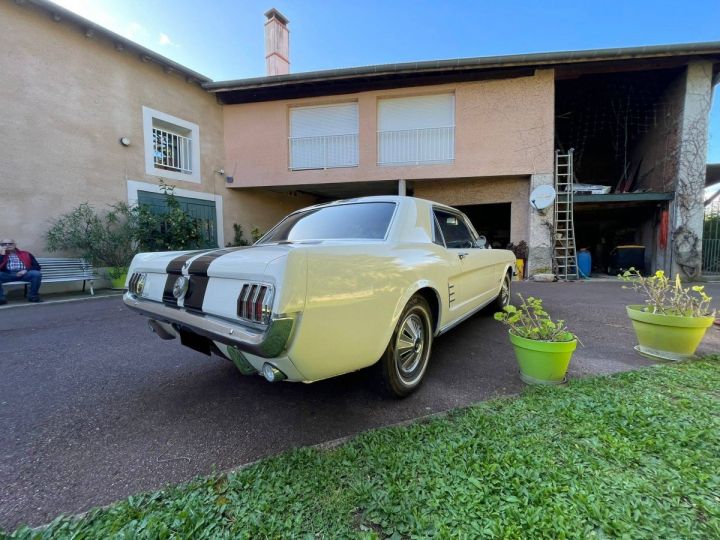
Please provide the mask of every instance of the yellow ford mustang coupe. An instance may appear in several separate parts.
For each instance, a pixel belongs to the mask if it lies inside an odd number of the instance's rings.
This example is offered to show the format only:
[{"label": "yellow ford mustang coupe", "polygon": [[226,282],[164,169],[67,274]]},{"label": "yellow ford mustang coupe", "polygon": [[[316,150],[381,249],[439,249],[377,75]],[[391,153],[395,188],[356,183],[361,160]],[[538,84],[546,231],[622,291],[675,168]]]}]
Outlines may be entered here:
[{"label": "yellow ford mustang coupe", "polygon": [[148,253],[139,254],[132,261],[124,304],[148,318],[150,327],[162,339],[179,338],[182,344],[206,354],[216,353],[232,361],[243,374],[260,373],[269,381],[282,380],[312,382],[374,365],[384,390],[400,398],[408,395],[420,385],[428,365],[433,339],[491,303],[498,310],[508,303],[515,258],[510,251],[485,249],[485,239],[478,235],[465,215],[451,207],[412,197],[384,196],[346,200],[314,206],[290,214],[252,246],[205,251]]}]

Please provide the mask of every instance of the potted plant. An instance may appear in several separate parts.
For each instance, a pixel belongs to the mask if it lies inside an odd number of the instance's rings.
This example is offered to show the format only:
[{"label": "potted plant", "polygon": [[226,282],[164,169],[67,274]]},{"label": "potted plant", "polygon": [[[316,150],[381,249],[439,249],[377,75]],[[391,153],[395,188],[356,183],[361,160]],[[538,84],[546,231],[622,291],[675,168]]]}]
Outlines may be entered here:
[{"label": "potted plant", "polygon": [[509,337],[519,365],[521,379],[528,384],[560,384],[565,382],[568,366],[578,342],[577,336],[569,331],[562,320],[553,321],[542,306],[542,300],[532,297],[524,298],[518,293],[521,303],[519,307],[508,305],[500,312],[495,313],[494,318],[509,327]]},{"label": "potted plant", "polygon": [[635,330],[639,345],[634,348],[642,354],[649,357],[676,361],[693,357],[707,330],[713,323],[716,311],[708,309],[712,298],[706,294],[702,285],[683,287],[679,274],[673,283],[662,271],[657,271],[653,276],[644,277],[636,269],[632,268],[618,277],[631,285],[625,287],[643,293],[646,297],[644,305],[627,305],[626,310]]}]

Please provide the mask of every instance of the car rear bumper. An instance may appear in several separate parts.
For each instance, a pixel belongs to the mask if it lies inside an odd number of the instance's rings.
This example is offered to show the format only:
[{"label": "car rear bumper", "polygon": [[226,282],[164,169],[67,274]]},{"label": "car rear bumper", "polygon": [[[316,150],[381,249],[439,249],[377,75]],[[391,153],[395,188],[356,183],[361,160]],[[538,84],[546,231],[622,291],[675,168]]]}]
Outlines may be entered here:
[{"label": "car rear bumper", "polygon": [[274,358],[280,355],[286,349],[291,335],[295,320],[294,316],[278,316],[273,318],[266,330],[257,330],[243,325],[205,314],[188,311],[182,308],[170,307],[158,302],[140,298],[127,291],[122,298],[127,307],[153,320],[170,324],[178,331],[182,330],[189,331],[214,341],[234,346],[243,351],[264,358]]}]

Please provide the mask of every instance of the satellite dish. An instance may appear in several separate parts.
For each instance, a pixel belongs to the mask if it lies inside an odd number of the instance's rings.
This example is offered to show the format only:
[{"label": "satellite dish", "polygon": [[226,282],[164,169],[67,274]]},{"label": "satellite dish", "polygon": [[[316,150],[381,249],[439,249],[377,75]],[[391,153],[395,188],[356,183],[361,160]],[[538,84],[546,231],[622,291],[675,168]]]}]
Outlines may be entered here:
[{"label": "satellite dish", "polygon": [[530,204],[537,210],[541,210],[546,208],[553,204],[556,196],[556,190],[550,185],[541,185],[533,190],[530,195]]}]

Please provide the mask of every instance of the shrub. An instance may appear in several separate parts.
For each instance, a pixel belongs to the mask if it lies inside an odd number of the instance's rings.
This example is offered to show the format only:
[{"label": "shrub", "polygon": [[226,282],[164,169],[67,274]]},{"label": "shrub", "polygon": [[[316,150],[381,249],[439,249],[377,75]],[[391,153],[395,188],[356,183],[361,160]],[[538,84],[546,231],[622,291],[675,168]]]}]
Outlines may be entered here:
[{"label": "shrub", "polygon": [[259,227],[255,227],[251,230],[251,234],[252,242],[253,244],[257,242],[261,237],[265,235],[265,232],[260,231]]},{"label": "shrub", "polygon": [[690,317],[715,316],[715,311],[708,310],[712,298],[704,292],[704,286],[683,287],[678,273],[673,284],[661,269],[652,276],[648,277],[642,276],[635,268],[631,268],[618,277],[631,285],[623,287],[629,288],[642,293],[646,296],[645,303],[645,311],[658,314]]},{"label": "shrub", "polygon": [[512,334],[527,339],[558,342],[573,341],[577,337],[567,329],[563,320],[553,321],[543,308],[541,299],[530,297],[525,299],[522,295],[518,294],[522,304],[518,307],[510,305],[504,307],[502,311],[494,314],[494,319],[508,325]]},{"label": "shrub", "polygon": [[528,244],[523,240],[517,244],[509,243],[506,249],[512,251],[517,259],[528,259]]},{"label": "shrub", "polygon": [[164,195],[166,207],[163,212],[158,212],[145,205],[138,206],[134,210],[137,215],[137,239],[143,251],[187,250],[198,249],[202,238],[200,227],[196,220],[183,209],[174,193],[175,186],[167,184],[161,179],[160,189]]},{"label": "shrub", "polygon": [[232,247],[245,246],[250,245],[248,241],[244,236],[244,232],[242,226],[237,223],[233,223],[233,229],[234,233],[233,240],[227,243],[225,247]]},{"label": "shrub", "polygon": [[96,266],[107,267],[127,268],[134,255],[138,252],[137,229],[137,218],[135,210],[125,203],[120,202],[111,205],[105,213],[98,213],[89,203],[83,203],[73,210],[54,221],[46,235],[47,247],[50,252],[65,251],[81,256]]}]

